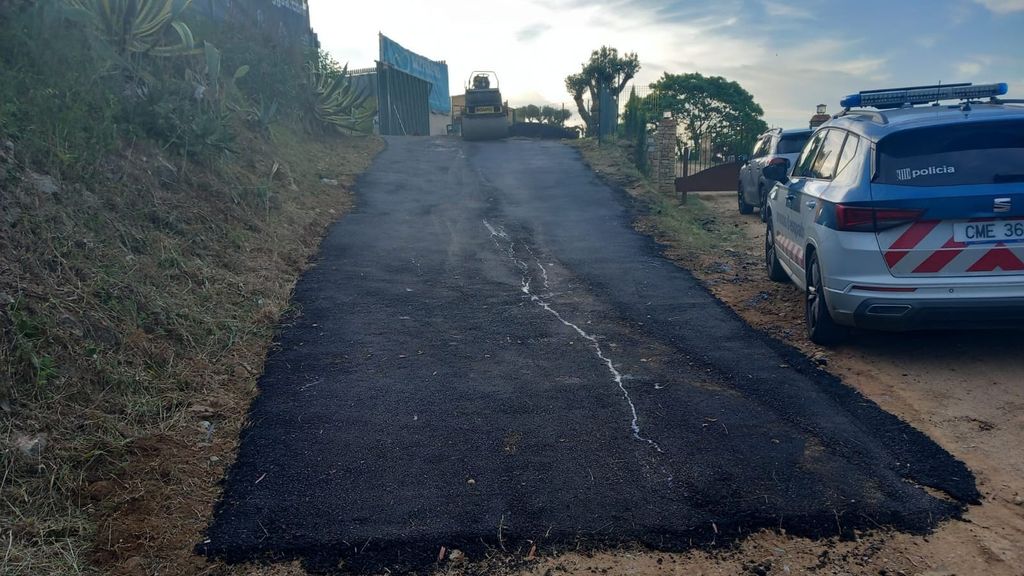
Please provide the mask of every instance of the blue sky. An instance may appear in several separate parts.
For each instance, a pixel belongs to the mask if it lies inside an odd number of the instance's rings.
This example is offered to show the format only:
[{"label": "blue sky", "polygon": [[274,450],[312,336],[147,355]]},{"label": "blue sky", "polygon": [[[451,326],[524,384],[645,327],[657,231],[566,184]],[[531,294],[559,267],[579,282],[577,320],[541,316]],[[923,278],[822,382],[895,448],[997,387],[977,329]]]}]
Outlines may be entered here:
[{"label": "blue sky", "polygon": [[514,104],[572,104],[563,82],[565,76],[578,70],[592,49],[605,45],[638,53],[642,68],[635,82],[646,85],[665,73],[697,72],[724,76],[745,86],[765,110],[765,118],[771,125],[792,126],[804,124],[819,102],[836,111],[841,96],[861,89],[961,81],[1010,83],[1010,95],[1024,98],[1024,0],[798,0],[721,0],[661,2],[652,0],[525,0],[497,4],[496,18],[483,17],[480,3],[457,0],[381,0],[365,3],[310,0],[311,17],[325,50],[353,67],[372,66],[376,55],[378,30],[422,55],[449,63],[452,94],[461,93],[465,78],[475,69],[494,69],[500,74],[504,96]]}]

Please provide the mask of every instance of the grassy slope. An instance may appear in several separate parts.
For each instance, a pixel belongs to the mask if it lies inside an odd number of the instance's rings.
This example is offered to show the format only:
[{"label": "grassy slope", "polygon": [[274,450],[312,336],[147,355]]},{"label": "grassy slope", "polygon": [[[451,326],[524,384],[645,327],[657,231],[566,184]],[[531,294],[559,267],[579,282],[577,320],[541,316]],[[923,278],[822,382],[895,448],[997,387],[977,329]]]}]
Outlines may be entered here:
[{"label": "grassy slope", "polygon": [[635,169],[629,155],[628,144],[621,141],[606,141],[600,145],[594,138],[569,142],[579,149],[586,163],[603,179],[610,184],[623,189],[640,202],[643,212],[637,223],[638,228],[672,247],[676,259],[691,265],[697,264],[697,259],[708,254],[720,253],[724,250],[740,250],[745,239],[739,230],[721,225],[699,197],[690,196],[686,204],[681,204],[678,195],[659,193],[654,183]]},{"label": "grassy slope", "polygon": [[86,571],[138,573],[191,573],[203,567],[189,552],[198,541],[234,447],[274,326],[285,310],[292,287],[327,226],[351,207],[350,187],[382,145],[378,138],[338,137],[312,138],[283,123],[270,141],[242,130],[236,155],[209,165],[188,164],[145,142],[126,143],[102,160],[89,184],[37,174],[19,162],[19,151],[0,134],[0,428],[4,449],[0,456],[1,535],[0,574],[59,574]]}]

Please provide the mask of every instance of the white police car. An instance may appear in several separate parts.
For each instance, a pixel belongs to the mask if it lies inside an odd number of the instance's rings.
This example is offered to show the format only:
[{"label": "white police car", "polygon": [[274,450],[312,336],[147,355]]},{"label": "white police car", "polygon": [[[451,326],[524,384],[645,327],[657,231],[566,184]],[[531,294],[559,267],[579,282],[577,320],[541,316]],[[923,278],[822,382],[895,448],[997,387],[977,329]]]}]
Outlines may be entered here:
[{"label": "white police car", "polygon": [[[813,342],[833,345],[844,337],[848,327],[889,330],[903,330],[954,327],[1024,327],[1024,108],[1021,100],[999,100],[1007,91],[1007,84],[978,85],[962,84],[867,91],[843,99],[844,110],[816,131],[793,166],[790,176],[774,186],[768,196],[765,253],[769,278],[778,281],[790,279],[805,291],[807,333]],[[950,106],[939,101],[958,100]]]}]

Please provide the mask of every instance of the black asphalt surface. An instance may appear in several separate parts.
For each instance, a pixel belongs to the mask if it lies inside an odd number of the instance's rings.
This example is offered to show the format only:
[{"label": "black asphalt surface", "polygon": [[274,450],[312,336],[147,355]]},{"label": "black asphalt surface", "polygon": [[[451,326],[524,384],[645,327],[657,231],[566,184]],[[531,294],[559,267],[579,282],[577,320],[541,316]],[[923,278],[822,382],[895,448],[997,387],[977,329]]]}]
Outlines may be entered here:
[{"label": "black asphalt surface", "polygon": [[979,498],[972,472],[928,438],[814,366],[796,351],[751,329],[684,271],[662,257],[658,245],[631,228],[634,209],[626,195],[601,183],[569,146],[523,140],[471,143],[445,138],[392,139],[357,187],[357,208],[331,228],[315,264],[298,283],[293,303],[301,312],[282,326],[251,410],[251,420],[201,552],[230,561],[303,558],[311,567],[361,570],[418,568],[434,562],[441,545],[477,554],[486,546],[525,551],[532,540],[540,550],[637,542],[664,550],[723,543],[768,526],[814,538],[885,526],[925,532]]}]

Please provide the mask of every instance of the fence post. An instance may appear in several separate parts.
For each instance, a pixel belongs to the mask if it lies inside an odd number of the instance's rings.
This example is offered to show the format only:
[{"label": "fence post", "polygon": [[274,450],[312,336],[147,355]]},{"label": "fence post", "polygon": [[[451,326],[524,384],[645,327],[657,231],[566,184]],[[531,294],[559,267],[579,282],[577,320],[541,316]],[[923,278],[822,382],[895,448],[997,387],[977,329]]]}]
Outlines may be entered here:
[{"label": "fence post", "polygon": [[[646,173],[645,174],[648,178],[657,173],[658,167],[658,153],[657,138],[655,135],[645,134],[644,141],[644,148],[643,150]],[[647,127],[645,122],[643,129],[646,131]]]},{"label": "fence post", "polygon": [[663,193],[672,193],[675,189],[675,149],[677,121],[667,112],[659,121],[656,134],[658,155],[656,174],[658,190]]}]

